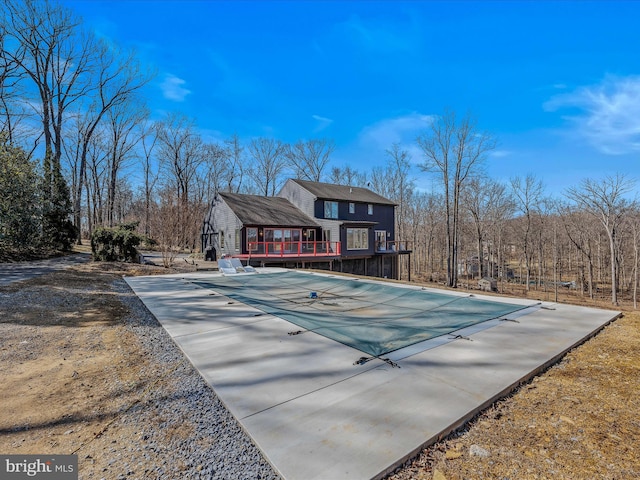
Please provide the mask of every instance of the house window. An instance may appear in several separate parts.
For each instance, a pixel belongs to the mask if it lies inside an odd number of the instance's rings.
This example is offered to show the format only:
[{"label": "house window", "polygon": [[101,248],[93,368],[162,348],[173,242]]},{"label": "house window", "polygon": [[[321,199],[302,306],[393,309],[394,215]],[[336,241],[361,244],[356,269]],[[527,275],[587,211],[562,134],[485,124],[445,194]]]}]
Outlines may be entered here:
[{"label": "house window", "polygon": [[324,204],[324,218],[331,219],[337,219],[338,217],[338,202],[332,201],[325,201]]},{"label": "house window", "polygon": [[334,250],[332,250],[331,237],[331,230],[323,230],[322,234],[323,236],[323,240],[324,244],[321,247],[321,251],[324,251],[329,252]]},{"label": "house window", "polygon": [[316,237],[316,231],[313,229],[307,229],[303,231],[303,238],[304,242],[301,250],[305,252],[313,252],[316,247],[315,241]]},{"label": "house window", "polygon": [[386,239],[386,231],[375,230],[375,250],[378,251],[386,251],[387,244]]},{"label": "house window", "polygon": [[223,249],[224,249],[225,244],[224,231],[220,231],[220,248]]},{"label": "house window", "polygon": [[352,202],[350,202],[349,205],[349,212],[350,214],[354,214],[355,212],[355,204]]},{"label": "house window", "polygon": [[301,243],[302,229],[275,229],[265,228],[264,232],[265,236],[265,240],[267,247],[269,253],[298,253]]},{"label": "house window", "polygon": [[240,241],[241,243],[240,236],[240,229],[235,229],[235,251],[239,251],[240,249]]},{"label": "house window", "polygon": [[364,250],[368,249],[368,229],[364,228],[347,228],[347,250]]},{"label": "house window", "polygon": [[246,228],[247,236],[247,250],[250,252],[254,252],[258,250],[258,229],[254,227]]},{"label": "house window", "polygon": [[273,240],[272,238],[273,243],[272,245],[274,253],[275,252],[282,252],[283,243],[283,233],[282,229],[274,229],[273,231],[272,229],[273,235]]},{"label": "house window", "polygon": [[373,204],[368,204],[368,215],[373,215]]},{"label": "house window", "polygon": [[268,253],[273,253],[275,252],[274,243],[274,230],[265,228],[264,231],[264,236],[265,248]]},{"label": "house window", "polygon": [[315,236],[316,232],[315,229],[307,229],[305,232],[306,241],[311,242],[315,242]]}]

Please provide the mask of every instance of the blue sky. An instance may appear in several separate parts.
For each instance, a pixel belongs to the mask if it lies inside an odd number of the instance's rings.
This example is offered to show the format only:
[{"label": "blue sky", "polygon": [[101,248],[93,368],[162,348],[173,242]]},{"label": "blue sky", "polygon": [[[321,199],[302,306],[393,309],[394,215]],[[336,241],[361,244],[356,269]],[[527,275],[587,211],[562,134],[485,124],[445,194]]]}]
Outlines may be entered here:
[{"label": "blue sky", "polygon": [[[637,178],[640,164],[640,2],[439,2],[291,1],[287,2],[157,1],[62,1],[85,19],[88,28],[123,45],[135,47],[143,64],[155,69],[158,75],[145,91],[153,117],[159,120],[165,112],[178,111],[195,118],[205,139],[215,142],[236,133],[244,140],[265,135],[287,142],[313,138],[329,138],[337,145],[331,164],[365,170],[386,164],[385,150],[397,141],[411,153],[414,165],[423,162],[414,139],[427,128],[432,118],[450,108],[462,116],[468,112],[476,117],[479,128],[496,136],[500,144],[485,162],[488,174],[501,181],[532,173],[542,180],[549,194],[559,193],[586,177],[595,178],[619,172]],[[413,174],[419,186],[429,189],[430,176],[415,169]]]}]

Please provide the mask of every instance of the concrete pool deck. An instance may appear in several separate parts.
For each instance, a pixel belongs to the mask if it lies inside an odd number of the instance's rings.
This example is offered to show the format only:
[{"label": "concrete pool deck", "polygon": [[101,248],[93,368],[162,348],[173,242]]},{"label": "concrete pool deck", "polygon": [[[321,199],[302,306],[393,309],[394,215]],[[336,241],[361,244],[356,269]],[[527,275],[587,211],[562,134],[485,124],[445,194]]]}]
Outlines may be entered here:
[{"label": "concrete pool deck", "polygon": [[[398,366],[376,359],[361,365],[353,365],[364,353],[316,334],[289,336],[293,326],[289,322],[190,283],[190,279],[207,279],[219,273],[193,273],[147,277],[129,277],[125,279],[248,433],[277,471],[286,479],[334,479],[379,478],[419,451],[464,423],[488,405],[551,364],[618,316],[619,312],[543,302],[542,307],[517,318],[517,322],[496,320],[455,332],[469,339],[447,335],[384,355]],[[533,301],[509,298],[502,301],[531,305]]]}]

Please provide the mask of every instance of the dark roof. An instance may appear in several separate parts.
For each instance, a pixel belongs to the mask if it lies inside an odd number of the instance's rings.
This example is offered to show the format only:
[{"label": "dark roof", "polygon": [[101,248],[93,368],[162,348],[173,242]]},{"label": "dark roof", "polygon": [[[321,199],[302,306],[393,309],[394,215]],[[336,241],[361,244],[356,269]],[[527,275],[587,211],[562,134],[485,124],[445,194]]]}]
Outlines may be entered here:
[{"label": "dark roof", "polygon": [[371,191],[367,188],[316,182],[297,179],[291,179],[314,195],[317,199],[336,200],[365,203],[388,205],[397,205],[396,203]]},{"label": "dark roof", "polygon": [[223,198],[234,213],[244,225],[318,227],[319,225],[312,219],[297,208],[286,199],[279,197],[266,197],[254,195],[236,194],[224,192],[220,192],[218,195]]}]

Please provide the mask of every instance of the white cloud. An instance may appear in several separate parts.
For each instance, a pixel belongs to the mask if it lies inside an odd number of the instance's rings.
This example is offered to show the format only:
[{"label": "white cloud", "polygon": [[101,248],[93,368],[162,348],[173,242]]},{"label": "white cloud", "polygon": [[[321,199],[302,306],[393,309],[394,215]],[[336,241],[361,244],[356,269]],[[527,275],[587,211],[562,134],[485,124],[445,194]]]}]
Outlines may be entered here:
[{"label": "white cloud", "polygon": [[170,74],[166,74],[164,80],[160,85],[163,95],[166,99],[174,101],[181,102],[185,100],[186,96],[193,92],[183,87],[186,81],[174,75]]},{"label": "white cloud", "polygon": [[493,151],[489,152],[489,156],[495,158],[504,158],[512,155],[513,153],[512,151],[508,150],[491,150]]},{"label": "white cloud", "polygon": [[365,19],[358,16],[354,16],[338,26],[353,43],[366,51],[385,54],[394,54],[400,52],[412,52],[417,46],[416,30],[411,17],[407,20],[391,19],[387,18],[381,19],[371,18]]},{"label": "white cloud", "polygon": [[395,142],[402,145],[415,144],[416,139],[425,129],[431,125],[436,116],[425,115],[415,112],[407,115],[385,119],[363,128],[359,135],[360,142],[363,143],[376,145],[383,149],[389,149]]},{"label": "white cloud", "polygon": [[572,132],[585,139],[600,152],[611,155],[620,155],[640,151],[640,76],[623,77],[607,77],[598,85],[581,87],[572,92],[556,95],[544,104],[545,111],[555,111],[567,108],[577,109],[578,113],[565,116],[572,126]]},{"label": "white cloud", "polygon": [[408,114],[380,120],[361,129],[355,141],[344,147],[337,149],[334,158],[339,165],[349,165],[358,170],[368,172],[373,166],[384,166],[388,159],[387,151],[396,143],[400,145],[401,149],[407,151],[413,164],[423,163],[424,157],[415,139],[427,130],[436,117],[413,112]]},{"label": "white cloud", "polygon": [[229,137],[219,130],[208,128],[198,128],[197,130],[204,142],[209,143],[215,143],[222,144]]},{"label": "white cloud", "polygon": [[333,124],[333,120],[328,118],[313,114],[312,118],[318,122],[316,127],[314,128],[313,132],[316,133],[321,131],[327,128],[332,122]]}]

